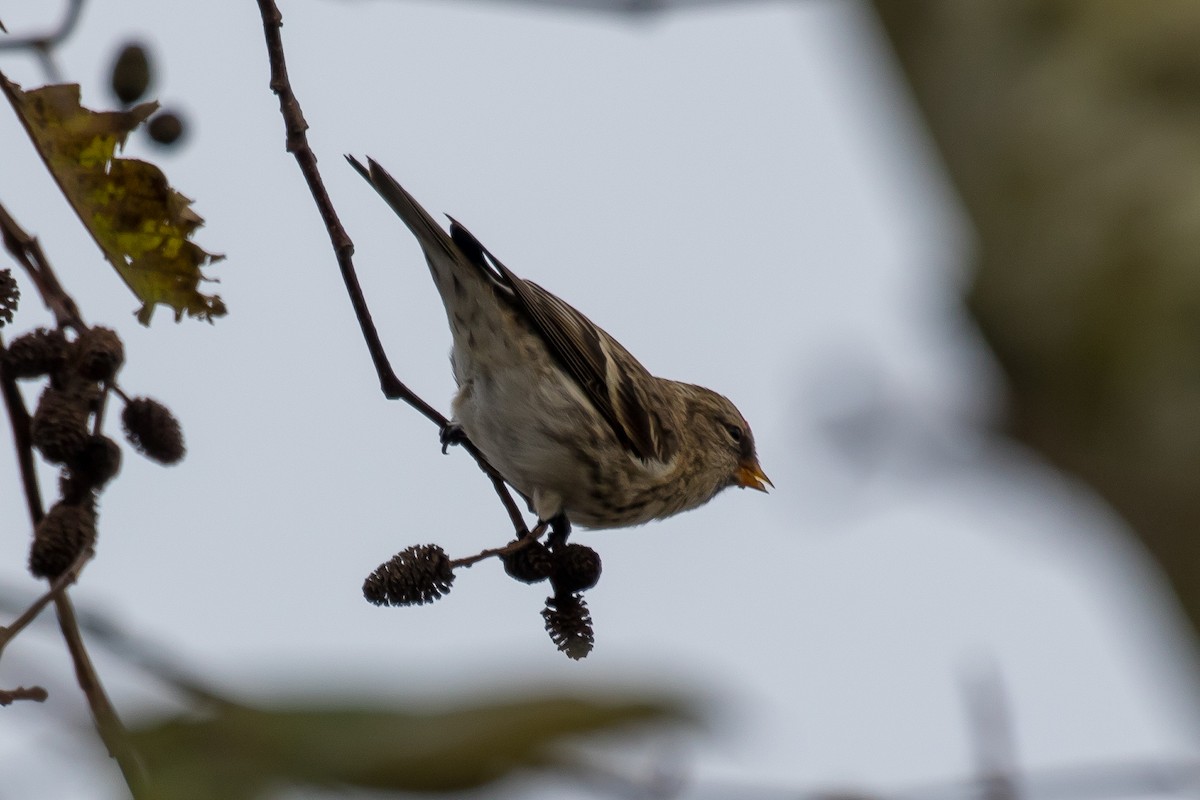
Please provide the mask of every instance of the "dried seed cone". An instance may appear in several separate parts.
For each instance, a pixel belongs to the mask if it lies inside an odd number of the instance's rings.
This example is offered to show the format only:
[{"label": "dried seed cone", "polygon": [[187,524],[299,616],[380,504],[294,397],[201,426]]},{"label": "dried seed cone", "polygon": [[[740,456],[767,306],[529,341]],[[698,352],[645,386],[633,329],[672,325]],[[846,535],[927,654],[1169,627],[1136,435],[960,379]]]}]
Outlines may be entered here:
[{"label": "dried seed cone", "polygon": [[10,268],[0,269],[0,329],[12,322],[19,303],[20,291],[15,279],[12,275]]},{"label": "dried seed cone", "polygon": [[594,633],[591,616],[583,599],[579,594],[559,594],[546,599],[546,606],[542,613],[545,623],[545,627],[557,649],[573,660],[580,660],[590,653],[594,645]]},{"label": "dried seed cone", "polygon": [[182,459],[186,451],[179,423],[167,407],[150,398],[138,397],[129,401],[123,410],[122,419],[127,438],[133,446],[146,456],[163,464],[174,464]]},{"label": "dried seed cone", "polygon": [[60,330],[39,328],[13,340],[3,355],[7,372],[17,378],[30,378],[44,376],[59,368],[65,361],[69,345]]},{"label": "dried seed cone", "polygon": [[96,326],[81,334],[75,345],[78,374],[91,381],[107,381],[112,379],[124,362],[124,353],[123,344],[117,333],[109,328]]},{"label": "dried seed cone", "polygon": [[104,391],[100,383],[84,379],[73,372],[59,370],[51,376],[51,386],[69,396],[82,408],[88,413],[93,413],[99,410]]},{"label": "dried seed cone", "polygon": [[527,544],[519,550],[503,555],[501,559],[506,573],[515,579],[530,584],[540,582],[550,576],[554,569],[554,560],[550,551],[543,543],[535,541]]},{"label": "dried seed cone", "polygon": [[100,489],[120,471],[122,456],[120,448],[114,440],[102,435],[91,435],[87,440],[77,456],[69,465],[69,477],[62,485],[64,497],[68,497],[68,488],[71,496],[78,496],[85,492]]},{"label": "dried seed cone", "polygon": [[96,513],[91,503],[74,504],[56,503],[37,526],[29,557],[29,569],[34,576],[51,579],[57,578],[72,565],[84,549],[93,545],[96,538]]},{"label": "dried seed cone", "polygon": [[31,422],[31,437],[33,445],[38,449],[46,460],[55,463],[69,463],[77,458],[87,442],[89,435],[87,428],[88,409],[85,401],[75,394],[49,386],[42,394]]},{"label": "dried seed cone", "polygon": [[182,118],[176,113],[172,111],[162,111],[154,116],[148,124],[147,132],[152,140],[162,146],[170,146],[176,144],[185,133],[186,127]]},{"label": "dried seed cone", "polygon": [[73,476],[71,469],[65,469],[60,472],[59,481],[60,502],[70,505],[77,505],[81,503],[90,502],[94,496],[93,489]]},{"label": "dried seed cone", "polygon": [[558,549],[554,554],[554,566],[551,582],[557,594],[561,595],[581,592],[596,586],[602,570],[600,555],[593,549],[583,544],[571,543]]},{"label": "dried seed cone", "polygon": [[145,47],[138,43],[129,43],[122,48],[114,64],[111,75],[111,86],[114,93],[123,104],[130,105],[144,95],[149,86],[151,78],[151,67]]},{"label": "dried seed cone", "polygon": [[449,592],[455,576],[449,558],[441,547],[431,544],[409,547],[378,567],[366,579],[363,586],[364,597],[370,602],[377,605],[419,605],[432,602]]}]

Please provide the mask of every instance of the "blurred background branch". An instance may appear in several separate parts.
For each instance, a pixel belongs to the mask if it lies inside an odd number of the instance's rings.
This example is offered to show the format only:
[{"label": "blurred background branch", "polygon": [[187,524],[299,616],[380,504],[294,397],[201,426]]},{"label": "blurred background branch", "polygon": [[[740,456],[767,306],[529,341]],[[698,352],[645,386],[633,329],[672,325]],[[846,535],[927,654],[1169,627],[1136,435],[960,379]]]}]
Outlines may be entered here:
[{"label": "blurred background branch", "polygon": [[0,35],[0,51],[28,51],[38,59],[46,76],[47,82],[56,83],[61,81],[61,72],[54,57],[54,49],[73,32],[83,10],[84,0],[67,0],[58,23],[48,30],[32,34],[26,34],[19,32],[9,32],[13,35]]},{"label": "blurred background branch", "polygon": [[1009,379],[1007,431],[1055,464],[1089,482],[1126,519],[1164,571],[1196,631],[1200,626],[1200,354],[1200,224],[1200,5],[1184,0],[1137,5],[1114,0],[1014,0],[972,4],[953,0],[876,0],[875,5],[976,230],[978,250],[968,305]]}]

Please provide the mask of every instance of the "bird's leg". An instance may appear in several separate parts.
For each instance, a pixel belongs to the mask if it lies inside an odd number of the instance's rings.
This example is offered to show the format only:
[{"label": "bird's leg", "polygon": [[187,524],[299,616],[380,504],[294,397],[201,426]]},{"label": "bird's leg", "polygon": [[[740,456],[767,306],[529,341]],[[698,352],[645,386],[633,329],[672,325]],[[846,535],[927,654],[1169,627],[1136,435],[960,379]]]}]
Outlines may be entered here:
[{"label": "bird's leg", "polygon": [[547,539],[547,545],[552,549],[556,549],[561,546],[566,544],[566,541],[571,531],[571,524],[564,511],[559,513],[547,521],[550,526],[550,533]]},{"label": "bird's leg", "polygon": [[440,433],[440,442],[442,446],[442,453],[446,454],[450,446],[463,444],[469,441],[461,425],[457,422],[451,421],[441,428]]}]

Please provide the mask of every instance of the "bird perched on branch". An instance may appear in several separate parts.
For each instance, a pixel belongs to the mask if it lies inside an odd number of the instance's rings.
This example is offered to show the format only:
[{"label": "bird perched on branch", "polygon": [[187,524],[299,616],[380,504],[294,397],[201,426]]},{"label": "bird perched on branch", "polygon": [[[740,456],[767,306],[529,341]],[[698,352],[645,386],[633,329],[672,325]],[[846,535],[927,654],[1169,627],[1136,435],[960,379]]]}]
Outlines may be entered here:
[{"label": "bird perched on branch", "polygon": [[770,482],[760,467],[750,426],[732,402],[707,388],[652,376],[622,345],[569,304],[534,283],[516,276],[452,217],[448,234],[375,160],[366,165],[347,157],[408,226],[422,248],[447,313],[453,340],[452,363],[458,390],[453,402],[454,428],[443,432],[444,442],[460,430],[511,485],[528,498],[539,519],[562,527],[565,521],[589,528],[612,528],[636,525],[698,507],[731,485],[765,491]]}]

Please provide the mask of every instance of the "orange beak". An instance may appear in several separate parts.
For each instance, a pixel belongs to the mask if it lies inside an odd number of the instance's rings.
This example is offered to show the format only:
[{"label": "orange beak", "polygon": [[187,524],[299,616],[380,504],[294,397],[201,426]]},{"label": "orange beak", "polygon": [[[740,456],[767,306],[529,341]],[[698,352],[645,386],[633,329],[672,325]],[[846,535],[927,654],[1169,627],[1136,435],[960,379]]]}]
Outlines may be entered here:
[{"label": "orange beak", "polygon": [[768,491],[767,486],[774,488],[773,484],[763,471],[756,459],[748,462],[741,462],[734,473],[736,484],[742,488],[750,488],[764,492]]}]

